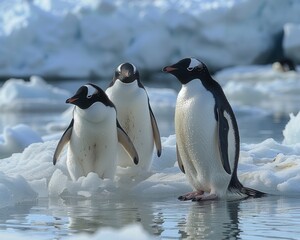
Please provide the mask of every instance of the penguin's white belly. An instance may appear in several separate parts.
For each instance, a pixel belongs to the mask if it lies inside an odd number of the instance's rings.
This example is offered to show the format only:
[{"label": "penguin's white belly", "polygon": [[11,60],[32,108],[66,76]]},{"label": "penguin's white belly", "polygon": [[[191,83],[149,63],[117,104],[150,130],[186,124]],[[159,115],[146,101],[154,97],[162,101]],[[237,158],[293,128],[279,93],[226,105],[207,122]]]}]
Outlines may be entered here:
[{"label": "penguin's white belly", "polygon": [[[217,124],[214,113],[215,102],[212,94],[205,89],[199,82],[198,85],[183,87],[178,96],[177,100],[175,116],[175,127],[178,150],[182,160],[187,178],[192,185],[196,190],[214,193],[218,193],[218,195],[225,194],[230,180],[231,176],[224,171],[221,161],[218,142],[218,131]],[[233,163],[229,165],[233,166]]]},{"label": "penguin's white belly", "polygon": [[114,86],[113,89],[110,88],[106,91],[109,97],[115,105],[117,109],[117,117],[119,122],[132,141],[136,149],[139,156],[139,162],[137,166],[133,162],[127,153],[119,143],[118,152],[118,165],[122,167],[137,167],[142,169],[147,170],[151,166],[154,144],[153,135],[147,96],[144,90],[135,86],[135,88],[127,84],[121,83],[117,83],[123,86]]},{"label": "penguin's white belly", "polygon": [[[135,111],[132,109],[128,109],[127,113],[122,111],[120,111],[119,119],[120,123],[124,128],[124,129],[132,141],[138,153],[140,161],[137,167],[147,170],[150,166],[152,158],[154,145],[152,129],[151,128],[150,116],[148,108],[141,111]],[[135,166],[131,159],[121,146],[120,146],[118,151],[119,165],[123,167]]]},{"label": "penguin's white belly", "polygon": [[67,157],[67,166],[72,179],[75,180],[82,176],[86,176],[88,173],[93,172],[97,173],[102,178],[113,178],[115,173],[116,168],[117,150],[118,142],[117,137],[116,126],[116,122],[108,119],[97,123],[92,123],[81,118],[80,121],[74,117],[74,124]]}]

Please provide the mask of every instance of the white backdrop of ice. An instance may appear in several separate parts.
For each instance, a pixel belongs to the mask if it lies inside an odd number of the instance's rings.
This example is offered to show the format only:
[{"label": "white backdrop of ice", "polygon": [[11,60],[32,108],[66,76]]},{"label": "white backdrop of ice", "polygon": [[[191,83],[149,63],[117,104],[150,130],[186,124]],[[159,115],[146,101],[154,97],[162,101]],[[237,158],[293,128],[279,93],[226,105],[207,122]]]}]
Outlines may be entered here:
[{"label": "white backdrop of ice", "polygon": [[[129,176],[121,175],[116,176],[115,180],[101,179],[94,173],[90,173],[87,177],[82,177],[75,182],[71,181],[67,171],[65,162],[66,154],[64,152],[56,167],[52,163],[52,157],[57,141],[50,141],[42,143],[36,143],[32,144],[21,153],[17,153],[8,158],[1,159],[0,170],[4,174],[2,178],[6,181],[15,175],[23,181],[14,183],[14,191],[22,190],[25,196],[31,196],[34,200],[35,196],[33,190],[41,197],[49,196],[54,197],[74,196],[78,197],[87,198],[99,197],[106,198],[154,198],[175,198],[181,194],[192,190],[185,178],[184,174],[180,172],[176,161],[175,136],[173,135],[162,140],[164,150],[161,158],[154,157],[153,167],[150,172],[138,178],[134,179]],[[277,142],[272,139],[268,139],[258,144],[242,144],[241,149],[241,154],[238,171],[239,178],[245,186],[252,187],[271,194],[282,195],[300,195],[300,189],[299,183],[300,177],[300,144],[282,144]],[[3,204],[7,204],[10,188],[8,191],[6,183],[0,188]],[[14,202],[18,202],[21,198],[16,198],[13,194]],[[24,189],[24,184],[31,186]]]},{"label": "white backdrop of ice", "polygon": [[[299,14],[300,2],[296,0],[284,1],[262,0],[249,0],[213,1],[209,0],[177,1],[168,0],[164,1],[139,1],[129,2],[125,0],[115,1],[100,0],[94,1],[42,0],[25,1],[7,0],[0,3],[0,76],[29,76],[33,74],[52,76],[69,76],[86,77],[94,74],[104,77],[111,76],[114,66],[124,61],[131,61],[141,69],[154,70],[160,70],[164,65],[190,55],[198,57],[206,61],[211,68],[222,68],[227,66],[251,64],[264,61],[267,55],[272,53],[275,47],[276,38],[283,30],[283,26],[289,22],[296,24],[300,23]],[[285,31],[287,39],[291,39],[294,28]],[[292,45],[288,41],[285,45],[288,53]]]},{"label": "white backdrop of ice", "polygon": [[26,180],[21,176],[20,175],[11,177],[0,171],[0,208],[11,206],[18,203],[35,200],[37,196],[37,193],[33,191]]},{"label": "white backdrop of ice", "polygon": [[62,103],[71,95],[68,91],[56,88],[48,84],[41,78],[37,76],[31,76],[29,83],[22,79],[8,79],[3,85],[0,89],[0,112],[11,111],[11,112],[20,111],[57,111],[66,109],[66,105]]},{"label": "white backdrop of ice", "polygon": [[8,157],[14,153],[21,152],[28,146],[33,143],[40,142],[42,142],[42,139],[38,133],[30,128],[30,127],[24,124],[20,124],[13,127],[6,127],[4,130],[3,134],[0,134],[0,158]]},{"label": "white backdrop of ice", "polygon": [[261,66],[248,66],[227,68],[216,73],[214,77],[221,84],[228,99],[232,105],[242,106],[243,107],[248,106],[262,109],[269,112],[271,114],[278,116],[283,115],[287,115],[292,112],[297,113],[300,109],[299,101],[300,103],[300,73],[292,71],[288,72],[279,72],[273,69],[271,65]]},{"label": "white backdrop of ice", "polygon": [[286,125],[283,131],[284,140],[283,141],[284,144],[296,144],[300,143],[300,112],[297,112],[299,113],[295,116],[292,112],[290,115],[290,119],[288,123]]}]

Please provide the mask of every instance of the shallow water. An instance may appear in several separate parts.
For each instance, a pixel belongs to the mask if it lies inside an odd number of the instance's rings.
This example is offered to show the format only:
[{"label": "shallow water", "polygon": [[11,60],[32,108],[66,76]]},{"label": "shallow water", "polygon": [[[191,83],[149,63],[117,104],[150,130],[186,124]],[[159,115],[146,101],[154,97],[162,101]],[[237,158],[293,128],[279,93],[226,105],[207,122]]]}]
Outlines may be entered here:
[{"label": "shallow water", "polygon": [[[246,114],[242,112],[236,111],[236,116],[239,128],[241,140],[242,143],[257,143],[262,141],[268,138],[273,138],[277,141],[281,142],[283,139],[282,131],[289,120],[289,116],[275,117],[271,115],[261,116],[256,117],[251,115]],[[3,132],[4,126],[13,126],[22,123],[29,125],[43,136],[44,135],[51,134],[45,126],[50,123],[59,119],[61,112],[24,112],[22,113],[6,113],[0,114],[0,132]],[[174,134],[174,129],[173,114],[166,114],[168,115],[161,116],[157,115],[156,117],[160,128],[161,136],[167,137],[172,134]]]},{"label": "shallow water", "polygon": [[296,239],[300,232],[300,207],[298,198],[270,196],[258,199],[250,199],[235,201],[182,202],[178,201],[175,197],[161,200],[133,199],[123,201],[119,200],[107,200],[95,199],[89,200],[69,199],[63,200],[40,199],[34,204],[21,204],[13,208],[0,209],[0,237],[2,232],[14,234],[20,232],[37,239],[61,239],[67,236],[83,232],[94,233],[97,229],[107,226],[119,228],[138,221],[146,231],[163,239],[289,239]]}]

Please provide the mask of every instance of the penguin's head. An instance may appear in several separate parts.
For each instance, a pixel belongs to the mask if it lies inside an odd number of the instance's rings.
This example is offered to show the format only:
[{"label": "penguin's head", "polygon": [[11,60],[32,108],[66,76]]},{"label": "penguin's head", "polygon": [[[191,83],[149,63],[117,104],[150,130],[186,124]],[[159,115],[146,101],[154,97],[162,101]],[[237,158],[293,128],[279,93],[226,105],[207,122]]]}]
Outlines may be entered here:
[{"label": "penguin's head", "polygon": [[77,91],[74,96],[66,100],[66,103],[74,104],[75,105],[82,109],[86,109],[88,108],[96,102],[102,102],[104,105],[114,107],[113,103],[111,102],[105,92],[99,87],[91,83],[88,83],[88,84],[81,86]]},{"label": "penguin's head", "polygon": [[124,83],[130,83],[136,80],[139,80],[139,73],[137,69],[133,64],[127,62],[119,65],[115,71],[114,77],[114,81],[118,79],[119,80]]},{"label": "penguin's head", "polygon": [[210,75],[207,68],[205,64],[199,60],[195,58],[185,58],[172,65],[164,67],[162,70],[163,72],[170,73],[176,77],[183,84],[187,83],[192,80],[195,79],[200,78],[198,79],[204,80],[210,77]]}]

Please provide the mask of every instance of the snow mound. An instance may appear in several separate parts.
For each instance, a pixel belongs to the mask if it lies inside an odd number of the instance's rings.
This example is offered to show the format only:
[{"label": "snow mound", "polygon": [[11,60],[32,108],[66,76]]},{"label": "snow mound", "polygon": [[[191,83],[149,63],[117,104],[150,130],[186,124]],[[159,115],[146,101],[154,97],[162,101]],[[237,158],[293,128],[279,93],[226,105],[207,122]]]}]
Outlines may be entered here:
[{"label": "snow mound", "polygon": [[40,142],[42,142],[42,140],[38,133],[33,130],[28,126],[24,124],[19,124],[19,125],[12,127],[7,127],[4,129],[4,133],[0,136],[0,158],[4,158],[9,156],[14,153],[22,152],[26,147],[33,143]]},{"label": "snow mound", "polygon": [[0,111],[52,111],[60,111],[66,109],[66,105],[62,103],[71,95],[68,91],[56,88],[48,84],[41,78],[36,76],[31,76],[29,83],[22,79],[10,79],[6,81],[0,89]]},{"label": "snow mound", "polygon": [[[196,56],[206,61],[212,70],[235,65],[241,65],[266,62],[276,49],[280,48],[282,43],[278,43],[278,37],[287,22],[300,24],[299,15],[300,4],[298,0],[284,1],[269,1],[235,0],[227,1],[195,0],[187,1],[183,0],[173,1],[134,1],[129,3],[125,0],[115,1],[92,1],[42,0],[24,1],[11,0],[1,2],[0,11],[0,76],[29,76],[33,74],[42,76],[83,77],[93,76],[110,77],[114,71],[113,67],[124,61],[131,61],[141,69],[146,69],[150,71],[159,71],[163,65],[177,61],[187,56]],[[288,33],[299,30],[285,26],[286,52],[291,55],[292,46],[289,42],[289,38],[297,39]],[[290,56],[299,59],[295,54]]]},{"label": "snow mound", "polygon": [[28,183],[22,176],[10,177],[6,175],[2,172],[0,172],[0,208],[1,208],[9,206],[13,206],[15,204],[28,201],[34,201],[37,197],[37,193],[32,190]]},{"label": "snow mound", "polygon": [[[21,153],[17,153],[8,158],[1,160],[0,170],[4,174],[4,179],[11,176],[21,176],[22,182],[16,184],[17,189],[22,187],[25,183],[42,197],[48,196],[65,198],[70,196],[84,198],[121,199],[142,198],[152,199],[159,198],[175,198],[182,194],[192,190],[183,173],[179,170],[176,158],[176,140],[174,135],[162,139],[163,151],[161,158],[154,157],[151,171],[143,173],[138,176],[133,177],[126,173],[126,169],[119,170],[114,180],[104,179],[99,178],[97,174],[91,173],[74,182],[72,182],[66,169],[66,151],[62,152],[62,156],[56,166],[53,166],[52,161],[53,153],[58,141],[50,141],[42,143],[36,143],[32,144]],[[258,144],[242,144],[239,164],[238,169],[238,174],[241,181],[245,186],[254,188],[267,193],[279,195],[300,195],[299,181],[300,179],[300,144],[285,144],[276,142],[272,139],[268,139]],[[2,205],[6,204],[9,198],[8,190],[2,188],[3,193]],[[20,200],[16,197],[15,202]],[[2,185],[7,188],[6,184]]]},{"label": "snow mound", "polygon": [[300,112],[297,112],[299,113],[295,116],[292,112],[290,115],[290,119],[288,123],[286,125],[283,131],[284,140],[283,141],[284,144],[295,144],[300,143],[300,121]]}]

